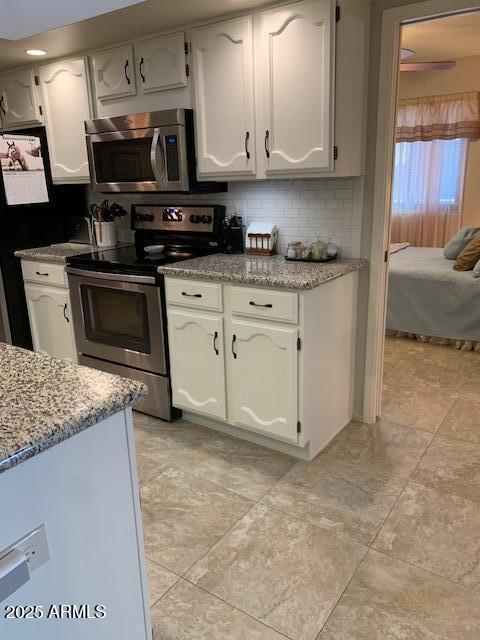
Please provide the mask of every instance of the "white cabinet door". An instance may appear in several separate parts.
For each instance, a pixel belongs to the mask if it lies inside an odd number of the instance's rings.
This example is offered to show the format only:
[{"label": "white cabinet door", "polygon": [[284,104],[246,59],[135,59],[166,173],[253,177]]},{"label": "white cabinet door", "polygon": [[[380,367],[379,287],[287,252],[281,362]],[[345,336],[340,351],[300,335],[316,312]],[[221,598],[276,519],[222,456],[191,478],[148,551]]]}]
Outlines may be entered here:
[{"label": "white cabinet door", "polygon": [[70,309],[69,294],[67,289],[52,286],[26,283],[25,290],[34,351],[37,352],[76,362],[76,353],[70,319]]},{"label": "white cabinet door", "polygon": [[97,99],[104,100],[132,95],[136,94],[135,70],[132,45],[128,44],[120,47],[98,52],[92,57],[94,79],[96,95]]},{"label": "white cabinet door", "polygon": [[223,323],[221,316],[202,314],[197,312],[176,310],[168,307],[168,327],[170,351],[173,406],[221,419],[226,419]]},{"label": "white cabinet door", "polygon": [[233,320],[230,325],[231,331],[229,349],[229,372],[227,392],[229,399],[229,421],[238,426],[251,428],[271,436],[297,442],[298,388],[298,361],[297,342],[298,332],[296,328],[286,328],[272,324]]},{"label": "white cabinet door", "polygon": [[254,175],[256,170],[255,151],[253,51],[252,17],[247,16],[197,29],[192,33],[192,46],[194,73],[198,173],[208,175]]},{"label": "white cabinet door", "polygon": [[154,92],[179,87],[187,86],[185,43],[185,37],[183,32],[166,36],[162,36],[140,42],[135,45],[139,86],[144,93]]},{"label": "white cabinet door", "polygon": [[89,171],[85,138],[84,121],[91,118],[88,85],[88,79],[86,59],[81,58],[57,62],[40,67],[39,74],[44,106],[52,176],[55,182],[63,182],[84,183],[89,182]]},{"label": "white cabinet door", "polygon": [[290,5],[277,7],[260,14],[256,58],[256,72],[260,101],[258,137],[262,136],[259,146],[263,155],[266,173],[277,172],[304,172],[328,168],[333,163],[333,112],[331,108],[331,101],[333,86],[333,50],[334,4],[332,0],[307,0]]},{"label": "white cabinet door", "polygon": [[37,93],[37,88],[35,82],[35,73],[33,69],[28,69],[0,75],[0,109],[3,121],[3,125],[6,129],[10,129],[44,123],[40,110]]}]

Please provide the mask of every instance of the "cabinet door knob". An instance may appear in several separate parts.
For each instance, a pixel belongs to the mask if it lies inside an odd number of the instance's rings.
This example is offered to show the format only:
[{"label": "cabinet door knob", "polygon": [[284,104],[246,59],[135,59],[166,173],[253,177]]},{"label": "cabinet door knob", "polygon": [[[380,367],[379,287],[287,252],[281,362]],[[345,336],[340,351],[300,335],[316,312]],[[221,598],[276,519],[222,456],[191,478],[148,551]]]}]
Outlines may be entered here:
[{"label": "cabinet door knob", "polygon": [[235,334],[233,334],[231,348],[234,359],[237,359],[237,354],[235,350],[235,346],[237,338]]},{"label": "cabinet door knob", "polygon": [[269,158],[270,158],[269,144],[269,130],[266,130],[265,134],[265,138],[264,142],[266,157]]},{"label": "cabinet door knob", "polygon": [[218,333],[216,330],[214,333],[213,344],[213,348],[217,357],[219,354],[219,350],[217,346]]},{"label": "cabinet door knob", "polygon": [[124,72],[127,83],[129,86],[131,83],[131,81],[127,73],[127,69],[129,65],[129,61],[128,58],[125,62],[124,68]]},{"label": "cabinet door knob", "polygon": [[144,62],[144,57],[141,57],[139,65],[139,72],[143,83],[145,83],[145,76],[143,72]]},{"label": "cabinet door knob", "polygon": [[245,135],[245,151],[247,160],[249,160],[251,155],[248,149],[248,145],[250,134],[248,130]]},{"label": "cabinet door knob", "polygon": [[63,315],[68,324],[70,321],[67,315],[67,303],[65,303],[64,306],[63,311]]}]

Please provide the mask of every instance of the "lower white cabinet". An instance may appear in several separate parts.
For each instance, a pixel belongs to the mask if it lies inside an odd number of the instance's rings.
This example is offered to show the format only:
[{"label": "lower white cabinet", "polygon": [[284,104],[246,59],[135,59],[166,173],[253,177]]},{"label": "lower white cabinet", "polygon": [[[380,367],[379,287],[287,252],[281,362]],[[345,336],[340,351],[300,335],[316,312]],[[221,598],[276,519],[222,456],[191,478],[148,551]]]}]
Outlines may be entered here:
[{"label": "lower white cabinet", "polygon": [[[207,425],[311,461],[352,418],[355,359],[357,272],[353,272],[307,291],[289,291],[267,287],[224,284],[166,276],[167,310],[173,405],[197,416]],[[190,298],[181,295],[182,291],[203,292],[206,286],[219,288],[217,299],[223,302],[206,310],[197,306],[209,302],[202,295]]]},{"label": "lower white cabinet", "polygon": [[230,323],[231,331],[231,358],[229,382],[230,416],[232,423],[260,431],[272,436],[296,442],[298,437],[297,430],[298,400],[297,396],[298,376],[297,328],[284,327],[241,320],[234,320]]},{"label": "lower white cabinet", "polygon": [[48,285],[29,283],[25,283],[25,291],[34,351],[75,362],[76,358],[70,316],[70,306],[68,289]]},{"label": "lower white cabinet", "polygon": [[172,309],[169,311],[168,326],[172,377],[172,397],[174,406],[222,419],[226,419],[223,323],[223,317],[216,315],[208,315],[195,310],[187,311]]}]

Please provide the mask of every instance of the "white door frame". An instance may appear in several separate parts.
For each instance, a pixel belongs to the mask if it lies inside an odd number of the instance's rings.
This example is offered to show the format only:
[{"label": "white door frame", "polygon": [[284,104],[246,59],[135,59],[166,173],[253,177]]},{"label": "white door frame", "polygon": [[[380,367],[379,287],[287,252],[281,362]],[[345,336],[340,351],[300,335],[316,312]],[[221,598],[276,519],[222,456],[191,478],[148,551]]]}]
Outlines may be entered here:
[{"label": "white door frame", "polygon": [[372,229],[370,260],[370,276],[365,371],[364,405],[363,418],[365,422],[374,422],[381,413],[381,401],[384,341],[386,321],[386,303],[388,266],[384,259],[385,252],[388,248],[390,229],[390,205],[394,147],[394,133],[399,72],[398,55],[400,40],[401,24],[467,11],[480,9],[480,5],[471,0],[427,0],[384,10],[382,17],[379,82],[377,116]]}]

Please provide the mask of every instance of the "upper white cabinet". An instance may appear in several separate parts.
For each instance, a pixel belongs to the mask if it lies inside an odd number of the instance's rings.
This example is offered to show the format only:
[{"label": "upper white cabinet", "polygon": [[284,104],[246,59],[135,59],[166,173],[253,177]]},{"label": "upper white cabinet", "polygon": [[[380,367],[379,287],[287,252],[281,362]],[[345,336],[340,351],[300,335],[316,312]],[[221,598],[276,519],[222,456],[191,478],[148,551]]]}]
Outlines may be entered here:
[{"label": "upper white cabinet", "polygon": [[272,172],[301,172],[329,168],[333,161],[333,146],[331,142],[334,118],[331,109],[331,87],[333,83],[332,49],[334,17],[334,8],[332,0],[307,0],[290,5],[277,7],[259,14],[259,27],[257,32],[256,73],[259,100],[258,109],[259,136],[263,136],[263,151],[266,175]]},{"label": "upper white cabinet", "polygon": [[57,62],[40,67],[39,72],[41,89],[44,107],[49,148],[52,177],[55,182],[76,183],[82,183],[89,182],[89,171],[85,138],[84,121],[91,118],[87,65],[85,57]]},{"label": "upper white cabinet", "polygon": [[36,81],[35,69],[25,69],[0,75],[0,109],[4,129],[10,129],[19,128],[37,125],[43,123],[43,119],[39,102]]},{"label": "upper white cabinet", "polygon": [[185,54],[185,38],[183,32],[166,36],[162,36],[147,40],[138,42],[135,47],[139,80],[139,85],[144,93],[154,92],[187,85]]},{"label": "upper white cabinet", "polygon": [[99,52],[93,55],[92,61],[95,90],[97,99],[104,100],[132,95],[136,94],[135,64],[134,63],[133,48],[131,44]]},{"label": "upper white cabinet", "polygon": [[193,73],[194,77],[197,132],[197,160],[199,173],[205,175],[254,175],[256,171],[253,53],[253,21],[251,15],[194,30],[192,34]]}]

